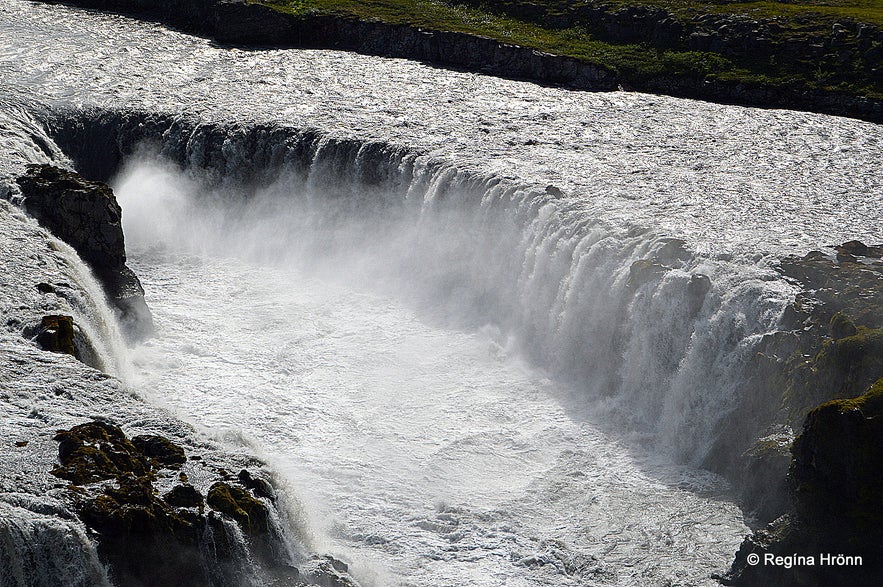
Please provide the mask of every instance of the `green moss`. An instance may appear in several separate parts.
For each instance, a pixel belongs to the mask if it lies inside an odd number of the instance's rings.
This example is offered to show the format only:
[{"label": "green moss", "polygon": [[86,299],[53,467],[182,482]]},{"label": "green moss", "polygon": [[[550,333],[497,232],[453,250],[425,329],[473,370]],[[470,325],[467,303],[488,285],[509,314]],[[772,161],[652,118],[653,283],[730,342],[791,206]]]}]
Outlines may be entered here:
[{"label": "green moss", "polygon": [[832,338],[837,339],[855,335],[858,332],[855,324],[847,315],[842,312],[837,312],[832,318],[829,324],[829,328],[831,333]]},{"label": "green moss", "polygon": [[639,44],[623,41],[580,10],[586,5],[610,12],[623,8],[650,7],[668,12],[668,18],[688,26],[703,14],[733,15],[753,19],[776,19],[776,25],[769,34],[772,48],[786,46],[793,42],[818,45],[830,36],[834,23],[847,19],[878,26],[883,25],[883,3],[879,0],[832,0],[796,3],[784,2],[700,2],[693,0],[611,0],[604,2],[575,2],[571,0],[516,0],[493,2],[482,0],[461,0],[457,2],[422,0],[262,0],[264,4],[304,19],[326,15],[339,15],[364,20],[407,25],[426,29],[467,33],[577,59],[613,70],[627,83],[654,86],[657,78],[669,76],[784,89],[826,90],[877,98],[883,97],[883,81],[877,71],[878,59],[865,60],[864,53],[854,50],[858,40],[849,36],[849,49],[837,52],[826,62],[809,61],[799,52],[786,57],[778,48],[761,55],[753,50],[727,53],[692,51],[685,41],[647,39]]},{"label": "green moss", "polygon": [[59,457],[60,465],[50,472],[54,475],[80,485],[114,478],[127,473],[143,476],[149,472],[150,466],[144,457],[126,437],[120,428],[106,422],[96,421],[76,426],[68,430],[59,431],[54,438],[59,444]]},{"label": "green moss", "polygon": [[865,418],[877,417],[883,415],[883,378],[876,381],[864,394],[852,399],[842,399],[829,402],[823,406],[835,407],[841,414],[858,410]]},{"label": "green moss", "polygon": [[858,326],[854,335],[835,340],[831,347],[834,361],[837,366],[845,371],[861,367],[868,368],[878,367],[883,369],[883,328],[874,329]]},{"label": "green moss", "polygon": [[244,489],[221,482],[216,482],[210,488],[207,495],[206,501],[211,508],[234,519],[248,535],[260,535],[269,533],[270,529],[269,520],[269,513],[265,505],[253,497]]},{"label": "green moss", "polygon": [[184,449],[176,445],[166,438],[158,435],[140,435],[132,438],[132,444],[143,454],[150,459],[154,466],[172,468],[178,468],[187,461]]}]

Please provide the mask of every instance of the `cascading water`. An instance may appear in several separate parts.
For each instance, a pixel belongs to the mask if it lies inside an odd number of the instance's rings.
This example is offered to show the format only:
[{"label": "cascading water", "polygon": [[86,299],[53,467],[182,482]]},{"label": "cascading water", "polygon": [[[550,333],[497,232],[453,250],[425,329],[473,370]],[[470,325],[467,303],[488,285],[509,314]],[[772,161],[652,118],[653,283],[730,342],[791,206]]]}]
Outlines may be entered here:
[{"label": "cascading water", "polygon": [[[722,485],[710,475],[660,462],[640,452],[628,459],[613,455],[632,450],[598,434],[597,422],[606,419],[678,460],[696,463],[710,448],[718,421],[730,407],[751,342],[773,328],[792,291],[762,263],[740,267],[689,251],[684,242],[633,228],[620,229],[595,219],[547,191],[474,176],[398,150],[316,140],[311,148],[295,142],[270,158],[278,168],[261,169],[254,137],[225,141],[221,158],[200,130],[164,135],[163,152],[188,152],[187,171],[153,153],[141,151],[116,181],[136,265],[160,297],[153,302],[163,334],[140,350],[137,361],[156,399],[203,425],[240,427],[257,437],[275,467],[308,482],[297,489],[316,510],[341,517],[333,525],[314,519],[318,543],[349,552],[363,578],[382,584],[492,584],[499,575],[519,584],[580,584],[596,574],[615,584],[639,584],[641,574],[671,581],[674,568],[625,572],[615,566],[648,556],[629,531],[622,559],[611,555],[608,515],[629,520],[634,503],[622,491],[651,491],[657,511],[636,532],[673,533],[668,516],[690,540],[709,531],[718,538],[695,562],[680,557],[674,567],[698,566],[686,582],[707,580],[715,552],[729,552],[743,530],[731,511],[717,510],[724,532],[681,519],[684,511],[661,503],[686,500],[693,512],[716,509],[682,489],[720,492]],[[586,511],[588,529],[552,530],[537,521],[565,520]],[[246,159],[257,182],[223,175]],[[380,478],[356,489],[351,480],[371,474]],[[601,518],[590,503],[612,501]],[[664,542],[686,556],[679,538]]]},{"label": "cascading water", "polygon": [[4,522],[0,527],[0,552],[6,553],[0,560],[0,584],[5,586],[22,585],[31,585],[35,587],[55,587],[62,576],[69,587],[110,587],[106,569],[100,562],[94,545],[81,522],[61,504],[48,505],[28,495],[0,494],[0,513]]},{"label": "cascading water", "polygon": [[[71,158],[86,176],[117,179],[135,271],[142,277],[159,326],[158,337],[135,350],[132,380],[139,392],[220,439],[238,438],[273,464],[290,508],[281,515],[302,549],[342,553],[365,585],[699,585],[727,565],[746,527],[719,479],[693,466],[708,458],[727,411],[745,401],[746,361],[794,292],[770,268],[780,256],[855,238],[872,241],[880,234],[878,158],[883,132],[870,124],[804,113],[753,110],[626,93],[584,94],[383,59],[325,51],[239,51],[124,18],[11,0],[0,5],[0,31],[20,42],[0,46],[0,141],[13,141],[13,175],[23,163]],[[11,431],[28,430],[32,419],[59,428],[105,412],[137,429],[157,416],[106,380],[27,346],[13,322],[1,342],[14,358],[3,365],[16,379],[1,390],[18,411]],[[14,310],[24,298],[34,316],[43,306],[33,287],[44,275],[9,242],[4,259],[34,271],[17,275],[3,305]],[[43,138],[32,113],[47,126],[61,150]],[[28,482],[5,474],[4,490]],[[27,490],[38,495],[52,484],[45,480]],[[42,438],[42,453],[55,454],[51,441]],[[748,405],[776,409],[757,396]]]},{"label": "cascading water", "polygon": [[[123,195],[137,184],[138,197],[126,197],[131,222],[126,232],[138,241],[170,244],[191,252],[216,253],[233,250],[246,259],[294,266],[407,300],[439,323],[466,328],[489,326],[499,329],[507,347],[527,357],[535,365],[580,391],[582,402],[605,402],[607,410],[626,416],[632,429],[650,434],[658,448],[685,462],[699,463],[711,445],[720,419],[738,398],[744,360],[754,341],[773,330],[794,289],[778,280],[764,259],[750,261],[694,253],[685,242],[635,227],[617,227],[548,192],[459,171],[399,150],[294,135],[293,145],[275,137],[282,149],[267,159],[278,168],[261,168],[260,154],[280,148],[255,137],[227,139],[220,148],[198,130],[166,137],[163,152],[188,152],[189,180],[156,163],[143,164],[131,179],[123,179]],[[224,175],[224,170],[246,170],[264,180],[256,186]],[[151,185],[150,180],[158,177],[174,185]]]}]

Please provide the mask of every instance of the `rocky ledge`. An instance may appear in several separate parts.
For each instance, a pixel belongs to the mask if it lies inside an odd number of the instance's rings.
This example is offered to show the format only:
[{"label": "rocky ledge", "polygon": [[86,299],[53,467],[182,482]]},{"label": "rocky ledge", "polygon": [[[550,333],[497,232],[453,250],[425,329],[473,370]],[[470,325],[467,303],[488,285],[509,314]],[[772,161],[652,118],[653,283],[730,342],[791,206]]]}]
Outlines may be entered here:
[{"label": "rocky ledge", "polygon": [[[149,434],[128,438],[121,428],[107,421],[94,420],[57,432],[58,462],[50,474],[68,482],[66,501],[97,538],[99,556],[106,565],[115,584],[133,587],[244,585],[253,583],[251,572],[258,571],[262,584],[293,587],[314,584],[336,587],[358,587],[348,575],[346,564],[329,556],[315,556],[303,564],[304,571],[280,561],[288,560],[282,530],[274,515],[278,499],[271,483],[243,468],[236,476],[221,468],[217,469],[197,455],[187,455],[183,447],[162,436]],[[248,557],[258,564],[253,570],[242,562]],[[244,541],[249,554],[241,552]]]},{"label": "rocky ledge", "polygon": [[80,256],[90,267],[102,285],[108,298],[118,312],[121,325],[130,339],[139,340],[148,336],[154,331],[151,314],[144,300],[144,292],[138,277],[126,264],[126,255],[121,219],[122,212],[111,189],[106,184],[90,181],[75,172],[45,164],[28,166],[26,174],[16,179],[21,191],[24,208],[44,227],[74,248]]},{"label": "rocky ledge", "polygon": [[[816,251],[804,256],[783,259],[778,270],[803,287],[785,319],[788,329],[770,336],[754,364],[781,401],[779,411],[756,419],[782,431],[761,437],[744,455],[745,491],[743,497],[747,509],[757,505],[758,521],[774,520],[745,539],[728,574],[720,579],[726,585],[818,586],[851,583],[859,585],[883,584],[883,558],[879,557],[883,534],[883,325],[883,246],[869,247],[855,240],[836,247],[831,253]],[[801,434],[793,440],[786,430],[802,428]]]}]

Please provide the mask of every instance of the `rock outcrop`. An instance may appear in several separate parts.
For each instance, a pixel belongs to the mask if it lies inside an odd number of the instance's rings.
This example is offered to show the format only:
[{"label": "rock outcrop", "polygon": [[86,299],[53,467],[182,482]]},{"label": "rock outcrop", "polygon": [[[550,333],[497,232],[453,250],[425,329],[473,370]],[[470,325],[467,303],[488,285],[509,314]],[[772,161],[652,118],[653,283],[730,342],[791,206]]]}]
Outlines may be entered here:
[{"label": "rock outcrop", "polygon": [[[137,587],[179,585],[198,587],[220,584],[245,584],[248,572],[224,520],[234,520],[249,537],[252,553],[278,577],[297,578],[298,570],[280,563],[272,555],[272,544],[282,540],[270,524],[269,503],[252,495],[247,488],[217,480],[208,491],[208,499],[204,500],[199,490],[185,481],[187,475],[177,474],[179,482],[160,498],[156,485],[163,479],[166,484],[175,477],[168,470],[177,471],[187,461],[183,448],[159,435],[141,435],[129,439],[119,427],[103,421],[92,421],[58,432],[54,439],[59,442],[59,465],[50,473],[70,482],[69,498],[82,521],[98,534],[98,551],[117,584]],[[206,514],[206,504],[211,508]]]},{"label": "rock outcrop", "polygon": [[880,555],[883,542],[883,401],[883,377],[857,398],[831,401],[816,408],[807,417],[802,434],[794,441],[789,479],[794,504],[792,511],[743,541],[730,573],[721,580],[728,585],[778,585],[782,586],[883,585],[883,560]]},{"label": "rock outcrop", "polygon": [[151,314],[144,300],[144,291],[136,275],[126,264],[126,255],[121,220],[121,210],[110,188],[105,184],[87,180],[75,172],[50,165],[30,165],[26,174],[16,180],[21,189],[25,209],[53,234],[73,247],[84,261],[89,265],[103,286],[109,299],[118,311],[121,323],[127,335],[134,340],[142,339],[152,332],[153,327]]},{"label": "rock outcrop", "polygon": [[745,540],[724,583],[735,585],[789,585],[883,584],[883,561],[879,545],[883,544],[883,362],[883,270],[881,248],[853,241],[835,247],[835,255],[818,252],[782,260],[780,271],[803,286],[786,320],[795,329],[772,336],[756,364],[771,393],[781,394],[781,410],[760,418],[747,412],[740,417],[779,421],[780,427],[798,429],[802,420],[802,432],[791,444],[788,434],[773,434],[759,439],[745,455],[744,468],[747,481],[743,497],[746,507],[760,505],[759,520],[777,519]]}]

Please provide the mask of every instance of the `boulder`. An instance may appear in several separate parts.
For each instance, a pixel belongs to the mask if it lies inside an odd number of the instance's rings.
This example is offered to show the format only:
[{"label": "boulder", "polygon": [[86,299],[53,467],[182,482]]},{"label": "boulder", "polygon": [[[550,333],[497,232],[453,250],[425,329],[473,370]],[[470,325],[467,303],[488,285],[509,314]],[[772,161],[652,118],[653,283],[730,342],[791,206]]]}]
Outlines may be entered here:
[{"label": "boulder", "polygon": [[40,329],[36,336],[37,343],[45,350],[53,352],[68,354],[77,357],[78,355],[75,344],[75,332],[73,320],[72,316],[58,315],[47,315],[42,318]]},{"label": "boulder", "polygon": [[239,524],[248,535],[262,535],[270,532],[270,525],[269,512],[266,506],[243,489],[223,482],[216,482],[210,488],[207,495],[206,501],[211,508],[232,518]]}]

